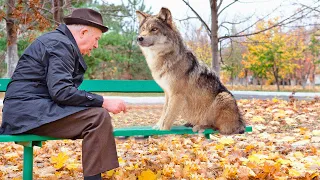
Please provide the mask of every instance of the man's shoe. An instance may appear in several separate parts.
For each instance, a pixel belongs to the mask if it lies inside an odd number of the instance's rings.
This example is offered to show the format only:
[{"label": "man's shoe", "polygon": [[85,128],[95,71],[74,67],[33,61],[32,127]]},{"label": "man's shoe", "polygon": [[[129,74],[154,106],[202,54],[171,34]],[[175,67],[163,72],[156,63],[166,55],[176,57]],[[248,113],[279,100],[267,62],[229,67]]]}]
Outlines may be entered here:
[{"label": "man's shoe", "polygon": [[101,173],[98,174],[93,176],[86,176],[85,175],[84,180],[101,180],[102,178],[101,177]]}]

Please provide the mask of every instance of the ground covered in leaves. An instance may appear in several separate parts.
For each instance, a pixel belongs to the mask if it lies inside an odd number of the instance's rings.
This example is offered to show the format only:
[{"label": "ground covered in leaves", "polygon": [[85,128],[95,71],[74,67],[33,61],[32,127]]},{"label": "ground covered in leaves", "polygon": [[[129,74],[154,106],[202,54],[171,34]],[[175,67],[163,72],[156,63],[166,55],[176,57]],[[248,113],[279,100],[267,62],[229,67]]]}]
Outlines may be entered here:
[{"label": "ground covered in leaves", "polygon": [[[196,180],[207,179],[320,179],[320,100],[316,98],[312,101],[298,101],[291,97],[290,102],[276,99],[266,100],[239,100],[238,102],[247,124],[253,127],[253,132],[240,135],[223,136],[216,134],[207,139],[202,135],[178,135],[156,136],[145,139],[138,138],[116,139],[120,167],[103,174],[104,179],[148,180],[157,179],[192,179]],[[81,154],[81,140],[63,140],[59,141],[47,141],[42,148],[35,148],[34,169],[34,179],[82,179]],[[129,111],[125,114],[113,115],[113,122],[115,127],[153,125],[160,118],[162,105],[151,105],[139,106],[131,105]],[[21,179],[22,173],[22,147],[13,143],[0,143],[0,179]],[[175,125],[185,124],[185,120],[179,119]]]}]

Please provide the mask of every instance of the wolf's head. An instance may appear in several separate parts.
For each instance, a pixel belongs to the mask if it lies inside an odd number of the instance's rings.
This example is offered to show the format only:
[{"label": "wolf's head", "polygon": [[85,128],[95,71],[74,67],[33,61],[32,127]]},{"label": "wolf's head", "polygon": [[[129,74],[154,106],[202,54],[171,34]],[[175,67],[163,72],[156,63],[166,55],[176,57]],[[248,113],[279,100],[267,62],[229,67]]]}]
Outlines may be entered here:
[{"label": "wolf's head", "polygon": [[151,15],[140,11],[136,11],[137,16],[139,21],[139,34],[137,38],[138,45],[142,48],[156,48],[157,50],[173,48],[173,46],[179,45],[181,40],[180,33],[177,31],[172,18],[170,10],[166,8],[162,8],[157,15]]}]

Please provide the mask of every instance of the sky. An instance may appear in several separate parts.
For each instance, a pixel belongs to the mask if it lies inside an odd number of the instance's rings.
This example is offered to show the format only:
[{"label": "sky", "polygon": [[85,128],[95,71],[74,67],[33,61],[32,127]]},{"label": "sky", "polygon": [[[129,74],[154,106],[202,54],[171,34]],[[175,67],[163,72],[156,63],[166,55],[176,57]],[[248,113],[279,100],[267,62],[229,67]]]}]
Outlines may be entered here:
[{"label": "sky", "polygon": [[[269,18],[270,17],[286,17],[292,14],[297,8],[302,6],[293,6],[294,3],[302,3],[308,5],[314,5],[314,0],[239,0],[224,11],[223,11],[219,17],[219,22],[226,21],[243,21],[249,18],[251,18],[247,21],[238,25],[237,29],[241,29],[245,28],[249,26],[258,19],[270,14]],[[186,31],[185,26],[178,20],[184,19],[188,17],[195,17],[194,13],[190,9],[182,0],[144,0],[144,2],[147,7],[151,7],[152,13],[157,14],[161,8],[161,7],[165,7],[169,8],[176,23],[180,31]],[[210,7],[209,0],[186,0],[209,25],[210,17]],[[201,23],[196,19],[190,21],[193,27],[200,27]],[[123,0],[105,0],[105,2],[117,4],[121,4]],[[222,8],[234,1],[235,0],[223,0]]]}]

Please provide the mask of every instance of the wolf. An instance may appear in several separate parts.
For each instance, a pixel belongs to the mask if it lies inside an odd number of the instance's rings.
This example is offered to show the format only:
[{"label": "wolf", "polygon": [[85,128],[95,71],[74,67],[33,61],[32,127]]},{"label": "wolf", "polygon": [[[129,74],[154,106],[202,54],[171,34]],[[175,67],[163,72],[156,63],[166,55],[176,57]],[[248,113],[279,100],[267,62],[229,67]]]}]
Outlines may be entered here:
[{"label": "wolf", "polygon": [[236,101],[234,97],[220,81],[218,77],[213,70],[197,59],[195,55],[185,46],[182,38],[173,21],[171,13],[169,9],[163,7],[157,15],[151,15],[141,11],[135,11],[139,22],[139,33],[137,37],[137,42],[145,58],[155,81],[163,89],[165,96],[165,102],[160,119],[154,127],[155,129],[164,130],[169,130],[177,117],[181,115],[183,119],[187,120],[189,124],[193,126],[193,131],[197,132],[209,128],[217,130],[222,134],[233,134],[244,133],[245,129],[245,124],[241,115]]}]

